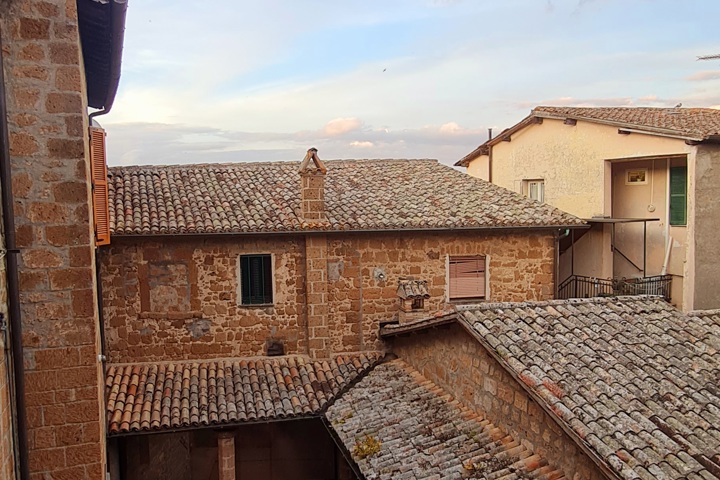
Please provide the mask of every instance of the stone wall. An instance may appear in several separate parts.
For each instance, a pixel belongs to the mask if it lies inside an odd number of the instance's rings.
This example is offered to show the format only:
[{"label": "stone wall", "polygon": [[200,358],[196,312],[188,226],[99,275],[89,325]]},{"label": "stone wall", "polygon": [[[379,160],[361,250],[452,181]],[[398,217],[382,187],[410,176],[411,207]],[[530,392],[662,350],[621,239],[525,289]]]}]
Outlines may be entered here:
[{"label": "stone wall", "polygon": [[72,1],[17,0],[0,4],[0,29],[2,36],[8,107],[8,124],[18,247],[20,251],[20,286],[23,333],[30,468],[34,478],[100,479],[104,477],[105,463],[102,394],[102,368],[98,361],[99,343],[94,267],[94,245],[89,208],[91,191],[88,159],[86,99],[78,31],[76,3]]},{"label": "stone wall", "polygon": [[[489,255],[490,299],[494,301],[545,300],[553,296],[554,241],[552,233],[506,233],[502,234],[444,233],[337,234],[298,236],[177,237],[165,239],[115,238],[110,246],[102,248],[102,270],[106,331],[110,362],[123,362],[263,355],[267,340],[276,339],[284,343],[286,353],[308,354],[320,358],[336,353],[383,349],[378,333],[380,322],[396,320],[399,304],[396,290],[399,276],[412,276],[428,280],[431,297],[425,302],[428,315],[446,304],[446,255]],[[274,268],[274,306],[252,307],[239,305],[238,284],[238,258],[240,254],[272,253]]]},{"label": "stone wall", "polygon": [[427,378],[440,386],[465,405],[474,410],[508,433],[516,440],[544,458],[553,466],[562,470],[568,479],[599,480],[606,478],[599,469],[525,391],[495,359],[473,338],[458,325],[452,325],[445,328],[420,333],[405,337],[396,337],[391,340],[392,351],[419,371]]}]

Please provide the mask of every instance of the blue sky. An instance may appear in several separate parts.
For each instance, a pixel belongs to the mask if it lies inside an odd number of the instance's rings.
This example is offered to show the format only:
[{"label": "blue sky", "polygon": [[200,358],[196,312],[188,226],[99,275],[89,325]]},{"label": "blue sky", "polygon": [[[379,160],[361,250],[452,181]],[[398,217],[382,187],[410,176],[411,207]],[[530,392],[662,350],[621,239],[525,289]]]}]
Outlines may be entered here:
[{"label": "blue sky", "polygon": [[110,164],[161,164],[285,160],[300,160],[309,146],[318,147],[321,158],[436,158],[448,164],[456,161],[486,139],[488,127],[503,129],[519,121],[536,105],[631,106],[671,107],[680,102],[685,106],[720,107],[720,61],[697,61],[695,56],[720,52],[716,22],[720,15],[720,2],[713,0],[339,0],[289,0],[192,2],[184,0],[137,0],[129,2],[120,88],[111,114],[97,118],[107,130]]}]

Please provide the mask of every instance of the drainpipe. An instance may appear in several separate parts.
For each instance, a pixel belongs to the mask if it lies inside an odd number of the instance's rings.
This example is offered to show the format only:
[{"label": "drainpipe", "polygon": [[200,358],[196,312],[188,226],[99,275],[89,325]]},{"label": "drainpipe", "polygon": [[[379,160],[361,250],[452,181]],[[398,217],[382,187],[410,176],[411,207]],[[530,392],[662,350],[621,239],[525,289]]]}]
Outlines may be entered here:
[{"label": "drainpipe", "polygon": [[[488,182],[492,184],[492,146],[488,144]],[[492,135],[492,128],[488,128],[488,141],[489,141],[493,138]]]},{"label": "drainpipe", "polygon": [[666,161],[666,184],[665,201],[666,205],[665,218],[665,231],[666,249],[663,264],[661,270],[661,275],[666,275],[670,257],[672,244],[673,241],[670,234],[670,160],[669,157]]},{"label": "drainpipe", "polygon": [[7,253],[6,258],[7,266],[6,270],[7,284],[8,311],[10,319],[10,324],[12,369],[14,376],[14,397],[15,423],[17,439],[16,456],[18,463],[17,468],[20,480],[29,480],[28,446],[25,398],[25,376],[23,360],[22,329],[18,274],[18,252],[16,244],[14,214],[14,201],[12,193],[9,145],[9,138],[7,122],[7,109],[3,60],[2,55],[2,40],[0,36],[0,183],[4,233]]}]

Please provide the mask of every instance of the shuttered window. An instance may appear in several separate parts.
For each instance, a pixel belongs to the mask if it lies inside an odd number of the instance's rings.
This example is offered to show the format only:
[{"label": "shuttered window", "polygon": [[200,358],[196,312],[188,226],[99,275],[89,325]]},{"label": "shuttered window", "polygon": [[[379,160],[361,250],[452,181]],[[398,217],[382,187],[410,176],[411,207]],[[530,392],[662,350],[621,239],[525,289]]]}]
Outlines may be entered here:
[{"label": "shuttered window", "polygon": [[462,256],[462,257],[449,257],[449,299],[484,299],[486,295],[486,256]]},{"label": "shuttered window", "polygon": [[110,243],[110,226],[107,172],[105,138],[105,133],[104,129],[96,127],[90,127],[89,131],[90,141],[90,153],[92,176],[93,202],[93,211],[96,242],[97,245],[106,245]]},{"label": "shuttered window", "polygon": [[687,221],[687,167],[671,167],[670,170],[670,225],[675,225],[679,226],[686,225]]},{"label": "shuttered window", "polygon": [[271,255],[265,254],[263,255],[240,255],[241,285],[241,304],[246,305],[273,304],[272,279],[272,266]]}]

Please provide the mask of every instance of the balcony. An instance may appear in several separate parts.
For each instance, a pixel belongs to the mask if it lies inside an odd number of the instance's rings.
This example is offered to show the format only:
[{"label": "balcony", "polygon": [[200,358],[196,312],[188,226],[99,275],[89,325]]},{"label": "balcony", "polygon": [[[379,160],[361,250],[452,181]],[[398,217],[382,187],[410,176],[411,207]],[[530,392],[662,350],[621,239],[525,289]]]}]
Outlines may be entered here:
[{"label": "balcony", "polygon": [[561,299],[616,296],[625,295],[655,295],[662,296],[666,301],[670,302],[672,275],[660,275],[648,277],[613,279],[605,279],[588,277],[576,275],[572,275],[559,285],[557,298]]}]

